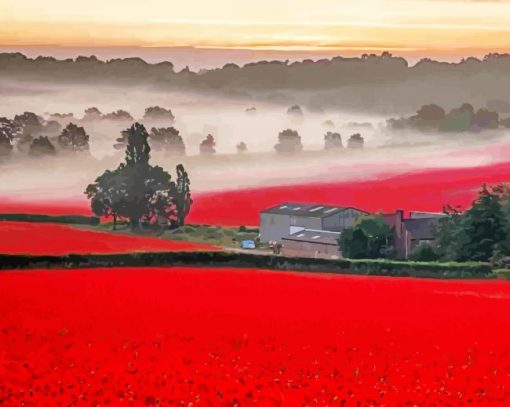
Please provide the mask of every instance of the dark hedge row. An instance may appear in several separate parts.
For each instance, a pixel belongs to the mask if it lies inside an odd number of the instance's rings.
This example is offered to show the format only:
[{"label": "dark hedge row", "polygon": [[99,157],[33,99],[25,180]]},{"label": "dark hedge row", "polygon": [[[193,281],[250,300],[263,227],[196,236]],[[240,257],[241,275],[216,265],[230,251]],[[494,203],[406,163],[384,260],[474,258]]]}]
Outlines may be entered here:
[{"label": "dark hedge row", "polygon": [[99,218],[97,217],[74,215],[67,215],[57,216],[34,214],[0,214],[0,221],[8,221],[29,222],[52,223],[82,224],[85,225],[99,225]]},{"label": "dark hedge row", "polygon": [[166,253],[146,253],[112,254],[53,256],[0,255],[0,269],[61,268],[120,267],[181,266],[253,268],[279,270],[290,270],[310,272],[411,277],[444,278],[494,278],[491,268],[488,264],[472,263],[433,263],[403,262],[379,260],[330,260],[258,255],[239,253],[215,252],[168,252]]}]

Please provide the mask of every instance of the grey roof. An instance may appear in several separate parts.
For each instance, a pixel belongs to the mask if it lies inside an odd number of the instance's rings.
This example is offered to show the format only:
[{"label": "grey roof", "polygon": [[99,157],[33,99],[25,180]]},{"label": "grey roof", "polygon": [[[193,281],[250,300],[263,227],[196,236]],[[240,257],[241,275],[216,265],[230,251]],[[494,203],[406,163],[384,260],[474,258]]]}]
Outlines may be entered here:
[{"label": "grey roof", "polygon": [[261,213],[266,213],[296,216],[318,218],[328,217],[347,209],[359,209],[348,207],[332,206],[317,204],[291,203],[286,202],[261,211]]},{"label": "grey roof", "polygon": [[439,218],[417,218],[415,219],[404,219],[404,225],[405,229],[411,234],[411,239],[424,240],[432,240],[435,238],[434,233],[434,228],[438,223]]},{"label": "grey roof", "polygon": [[445,213],[435,212],[412,211],[409,212],[410,219],[420,219],[429,218],[427,219],[434,218],[442,218],[446,216],[446,214]]},{"label": "grey roof", "polygon": [[340,235],[340,232],[335,232],[312,230],[304,230],[282,238],[282,240],[300,241],[304,242],[317,243],[332,245],[338,245],[337,241]]}]

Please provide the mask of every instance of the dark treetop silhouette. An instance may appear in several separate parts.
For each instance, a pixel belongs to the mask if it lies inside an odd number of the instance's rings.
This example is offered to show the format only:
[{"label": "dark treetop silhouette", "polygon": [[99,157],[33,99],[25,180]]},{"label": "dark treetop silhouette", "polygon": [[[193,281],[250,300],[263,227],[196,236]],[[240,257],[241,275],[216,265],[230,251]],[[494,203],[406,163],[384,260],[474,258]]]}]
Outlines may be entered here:
[{"label": "dark treetop silhouette", "polygon": [[115,228],[118,217],[129,219],[132,230],[137,230],[143,225],[151,224],[161,226],[171,226],[183,225],[192,203],[190,189],[190,183],[188,175],[180,163],[177,167],[177,185],[163,168],[150,165],[150,153],[151,149],[148,142],[149,135],[143,125],[138,122],[122,133],[127,137],[127,143],[125,151],[125,162],[121,163],[118,168],[112,171],[108,170],[87,187],[85,193],[91,201],[92,211],[98,216],[112,216]]}]

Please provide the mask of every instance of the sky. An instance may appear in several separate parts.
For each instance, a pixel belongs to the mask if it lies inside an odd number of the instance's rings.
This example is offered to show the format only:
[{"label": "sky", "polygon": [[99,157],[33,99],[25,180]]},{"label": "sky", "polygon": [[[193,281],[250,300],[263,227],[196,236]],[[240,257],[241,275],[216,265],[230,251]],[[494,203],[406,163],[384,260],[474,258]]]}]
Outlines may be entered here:
[{"label": "sky", "polygon": [[35,46],[66,47],[185,47],[292,51],[301,50],[313,52],[357,54],[387,50],[399,55],[442,56],[461,56],[510,51],[510,0],[258,0],[143,0],[0,0],[0,46],[19,47]]}]

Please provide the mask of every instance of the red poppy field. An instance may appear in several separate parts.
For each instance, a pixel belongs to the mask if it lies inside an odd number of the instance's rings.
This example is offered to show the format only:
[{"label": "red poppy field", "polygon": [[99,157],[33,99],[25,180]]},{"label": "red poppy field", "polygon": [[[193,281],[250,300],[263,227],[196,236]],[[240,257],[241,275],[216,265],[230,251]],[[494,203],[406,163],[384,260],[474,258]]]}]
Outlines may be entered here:
[{"label": "red poppy field", "polygon": [[43,223],[9,222],[0,222],[0,253],[17,254],[50,255],[108,253],[122,253],[152,251],[184,251],[207,250],[219,250],[219,248],[211,245],[188,242],[173,241],[149,237],[136,236],[94,231],[74,228],[66,225]]},{"label": "red poppy field", "polygon": [[503,281],[450,281],[284,273],[256,270],[218,270],[179,268],[129,269],[105,269],[1,272],[0,280],[0,404],[8,406],[129,405],[371,405],[376,406],[421,405],[508,405],[510,401],[510,285]]},{"label": "red poppy field", "polygon": [[[308,202],[318,202],[326,204],[358,207],[365,210],[390,212],[399,209],[423,211],[440,211],[445,204],[469,206],[483,183],[509,182],[510,163],[499,163],[484,166],[468,168],[451,168],[431,169],[390,176],[382,176],[372,179],[322,183],[311,180],[295,185],[287,185],[241,189],[194,194],[194,201],[191,212],[187,219],[188,223],[231,226],[248,225],[257,225],[259,220],[259,211],[285,201]],[[89,205],[84,196],[67,202],[44,201],[40,202],[4,199],[0,200],[0,213],[30,213],[54,215],[71,214],[90,215]]]}]

